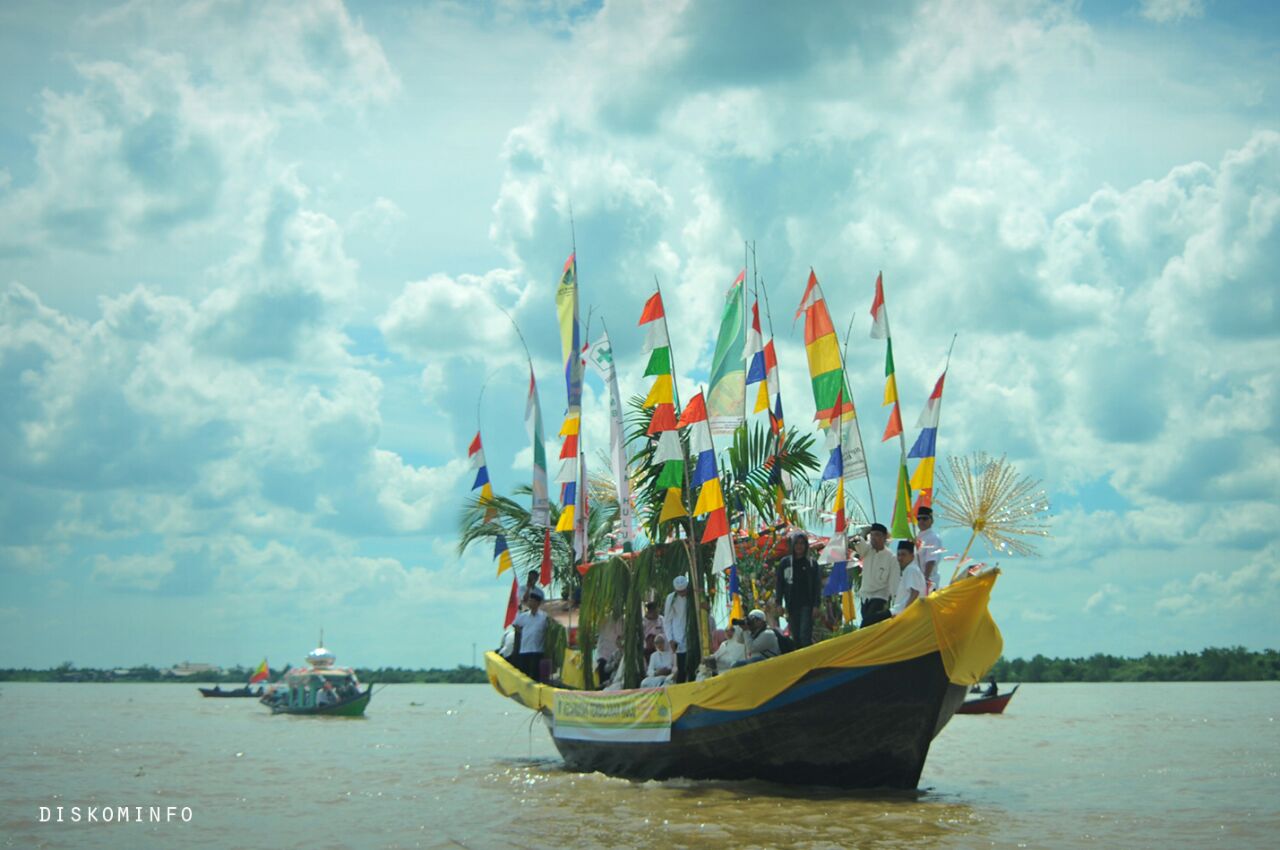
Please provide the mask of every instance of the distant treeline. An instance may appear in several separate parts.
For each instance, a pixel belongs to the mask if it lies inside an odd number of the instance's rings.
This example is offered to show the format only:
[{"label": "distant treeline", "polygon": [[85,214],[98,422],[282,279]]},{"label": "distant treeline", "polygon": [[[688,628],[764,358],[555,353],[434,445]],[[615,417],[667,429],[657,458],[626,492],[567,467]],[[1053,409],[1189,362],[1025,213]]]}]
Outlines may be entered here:
[{"label": "distant treeline", "polygon": [[990,672],[998,681],[1021,682],[1129,682],[1152,681],[1239,681],[1280,680],[1280,652],[1270,649],[1255,653],[1242,647],[1228,648],[1208,648],[1198,653],[1179,653],[1172,655],[1147,654],[1139,658],[1125,658],[1103,654],[1096,654],[1087,658],[1049,658],[1038,654],[1028,660],[1020,658],[998,660]]},{"label": "distant treeline", "polygon": [[[70,662],[66,662],[52,669],[0,668],[0,682],[146,682],[169,683],[217,683],[244,684],[254,672],[251,668],[236,667],[215,671],[204,671],[188,675],[174,675],[171,670],[157,668],[147,665],[131,668],[100,669],[92,668],[79,668]],[[454,669],[356,668],[357,676],[364,683],[423,683],[478,684],[487,682],[487,676],[481,668],[460,665]],[[277,679],[287,668],[271,669],[271,681]]]}]

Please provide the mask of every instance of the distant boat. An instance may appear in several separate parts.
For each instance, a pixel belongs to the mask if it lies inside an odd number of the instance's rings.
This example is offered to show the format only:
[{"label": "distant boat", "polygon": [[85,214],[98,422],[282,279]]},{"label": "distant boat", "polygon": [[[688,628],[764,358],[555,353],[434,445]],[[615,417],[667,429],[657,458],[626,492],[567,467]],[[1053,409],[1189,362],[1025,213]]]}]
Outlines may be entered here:
[{"label": "distant boat", "polygon": [[362,717],[372,696],[372,684],[362,690],[354,669],[334,666],[335,655],[323,646],[323,635],[319,646],[307,655],[308,667],[289,669],[280,681],[270,687],[260,701],[274,713],[310,716]]},{"label": "distant boat", "polygon": [[1008,693],[991,696],[979,696],[968,699],[956,710],[958,714],[1002,714],[1020,685],[1016,685]]},{"label": "distant boat", "polygon": [[640,780],[682,777],[697,779],[763,779],[782,783],[859,788],[871,787],[916,788],[931,742],[963,702],[969,686],[980,679],[1001,654],[1002,639],[986,607],[998,570],[958,582],[914,604],[890,620],[771,659],[727,671],[706,681],[618,692],[578,691],[535,683],[494,652],[486,655],[487,674],[496,691],[542,714],[568,769]]},{"label": "distant boat", "polygon": [[260,697],[264,695],[264,690],[260,687],[255,693],[247,685],[237,689],[227,690],[222,690],[219,685],[212,688],[197,688],[203,697],[224,698],[237,698]]}]

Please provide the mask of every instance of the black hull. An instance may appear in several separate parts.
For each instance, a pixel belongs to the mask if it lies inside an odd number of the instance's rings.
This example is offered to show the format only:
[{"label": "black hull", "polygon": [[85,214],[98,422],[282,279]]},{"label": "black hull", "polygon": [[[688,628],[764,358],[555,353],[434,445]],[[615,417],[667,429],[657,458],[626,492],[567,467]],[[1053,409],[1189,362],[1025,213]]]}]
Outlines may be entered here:
[{"label": "black hull", "polygon": [[676,778],[738,780],[751,778],[783,783],[858,788],[916,789],[931,742],[963,702],[967,688],[950,683],[937,651],[913,660],[869,668],[814,670],[758,708],[748,711],[721,711],[692,707],[673,724],[670,743],[634,743],[600,742],[553,738],[569,769],[641,780]]},{"label": "black hull", "polygon": [[202,688],[198,688],[203,697],[210,698],[239,698],[262,697],[261,691],[255,693],[245,689],[237,690],[224,691]]}]

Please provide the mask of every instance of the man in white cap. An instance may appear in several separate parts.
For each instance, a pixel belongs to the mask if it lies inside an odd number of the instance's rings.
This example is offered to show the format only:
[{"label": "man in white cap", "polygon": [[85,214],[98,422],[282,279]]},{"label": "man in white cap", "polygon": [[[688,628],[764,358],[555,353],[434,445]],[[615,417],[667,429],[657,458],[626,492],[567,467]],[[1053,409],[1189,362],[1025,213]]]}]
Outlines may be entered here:
[{"label": "man in white cap", "polygon": [[775,657],[781,654],[777,636],[773,630],[768,628],[766,617],[763,611],[759,609],[752,609],[746,619],[747,627],[745,659],[734,666],[741,666]]},{"label": "man in white cap", "polygon": [[689,578],[681,574],[673,580],[673,592],[669,593],[665,600],[663,615],[663,631],[666,636],[669,648],[676,653],[677,665],[675,682],[680,683],[688,680],[687,661],[687,636],[689,620]]},{"label": "man in white cap", "polygon": [[517,653],[517,668],[534,681],[541,681],[541,670],[548,617],[540,608],[544,597],[543,591],[535,586],[530,589],[527,599],[529,610],[521,612],[512,623],[515,628]]},{"label": "man in white cap", "polygon": [[675,656],[668,647],[664,636],[658,633],[655,637],[655,650],[650,656],[646,671],[646,677],[640,682],[640,687],[644,688],[659,687],[671,681],[675,670],[676,662]]}]

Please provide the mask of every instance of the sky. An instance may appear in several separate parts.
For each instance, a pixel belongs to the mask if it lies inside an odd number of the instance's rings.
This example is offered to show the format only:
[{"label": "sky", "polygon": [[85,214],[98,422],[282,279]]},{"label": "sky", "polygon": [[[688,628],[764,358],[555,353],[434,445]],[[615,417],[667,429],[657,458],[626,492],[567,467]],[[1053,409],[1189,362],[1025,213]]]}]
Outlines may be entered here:
[{"label": "sky", "polygon": [[[530,481],[523,352],[498,305],[516,317],[532,349],[549,436],[564,407],[553,293],[576,237],[583,310],[609,326],[625,395],[645,389],[637,318],[657,276],[662,281],[684,398],[707,379],[721,302],[752,240],[770,297],[789,423],[807,428],[812,411],[800,329],[790,319],[813,267],[839,327],[854,320],[847,364],[877,490],[892,492],[897,445],[875,443],[883,429],[883,342],[868,338],[875,274],[883,271],[908,432],[958,334],[944,395],[938,454],[1001,453],[1050,493],[1053,535],[1036,558],[1006,559],[991,605],[1010,656],[1196,651],[1207,646],[1280,647],[1280,378],[1280,14],[1274,4],[1201,0],[780,5],[764,2],[134,2],[5,3],[0,15],[0,666],[298,662],[323,630],[341,664],[452,667],[497,644],[509,586],[484,550],[457,554],[459,510],[472,484],[465,450],[480,421],[493,482],[500,493]],[[607,446],[607,397],[593,374],[583,396],[587,452]],[[942,527],[944,545],[959,550],[968,534]]]}]

